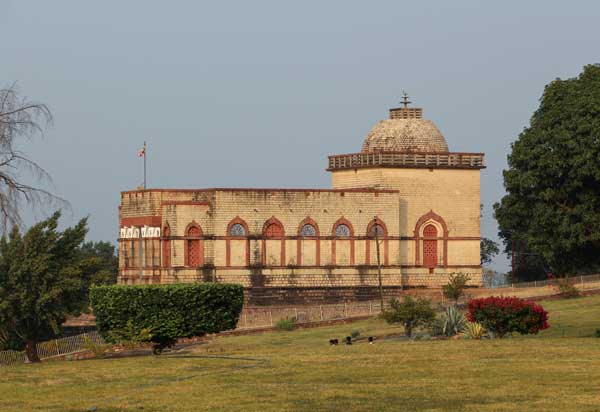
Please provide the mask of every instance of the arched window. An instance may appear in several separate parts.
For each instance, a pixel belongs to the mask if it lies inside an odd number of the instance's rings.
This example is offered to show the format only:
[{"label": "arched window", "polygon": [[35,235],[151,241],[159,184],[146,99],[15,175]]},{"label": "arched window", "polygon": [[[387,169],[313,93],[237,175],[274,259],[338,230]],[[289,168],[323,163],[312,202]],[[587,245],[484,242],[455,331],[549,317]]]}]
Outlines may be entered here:
[{"label": "arched window", "polygon": [[300,231],[300,235],[306,237],[312,237],[316,236],[316,230],[314,226],[308,223],[303,225]]},{"label": "arched window", "polygon": [[445,220],[440,216],[431,210],[417,220],[414,231],[415,245],[415,264],[427,267],[429,267],[431,274],[434,267],[439,266],[447,267],[448,263],[448,244],[449,230]]},{"label": "arched window", "polygon": [[169,238],[170,234],[170,228],[166,225],[163,230],[163,236],[164,238],[162,242],[162,267],[171,267],[171,242]]},{"label": "arched window", "polygon": [[382,226],[378,225],[373,225],[373,226],[370,231],[369,235],[374,238],[377,234],[377,237],[383,237],[384,235],[384,231]]},{"label": "arched window", "polygon": [[272,217],[267,220],[263,226],[263,235],[265,239],[262,242],[261,263],[265,266],[281,266],[285,265],[286,259],[285,234],[283,225],[276,217]]},{"label": "arched window", "polygon": [[350,228],[345,224],[340,224],[336,226],[335,231],[335,236],[338,237],[350,237],[351,233]]},{"label": "arched window", "polygon": [[437,229],[433,224],[428,224],[423,230],[423,235],[424,239],[423,244],[423,265],[431,268],[437,266],[438,261],[437,244]]},{"label": "arched window", "polygon": [[267,225],[264,231],[264,235],[269,238],[276,237],[282,237],[284,234],[283,228],[280,224],[276,222],[272,222]]},{"label": "arched window", "polygon": [[187,263],[186,261],[187,266],[194,267],[200,266],[202,263],[203,255],[202,257],[201,239],[193,239],[195,237],[201,237],[201,229],[197,226],[190,226],[187,232],[187,237],[192,238],[192,239],[187,239],[187,246],[186,251]]},{"label": "arched window", "polygon": [[250,245],[248,237],[249,233],[249,229],[247,224],[243,219],[237,216],[229,222],[226,230],[225,245],[225,263],[227,267],[232,265],[237,266],[246,266],[250,264]]},{"label": "arched window", "polygon": [[240,223],[235,223],[230,227],[229,231],[229,235],[233,237],[242,237],[246,236],[246,230],[244,226]]},{"label": "arched window", "polygon": [[341,216],[334,224],[332,228],[332,234],[333,238],[331,241],[331,265],[354,265],[355,259],[355,242],[354,237],[355,233],[352,224],[348,220]]},{"label": "arched window", "polygon": [[369,225],[368,234],[366,234],[370,237],[376,237],[374,236],[381,237],[380,238],[385,236],[385,232],[383,224],[380,222],[370,222],[372,223]]}]

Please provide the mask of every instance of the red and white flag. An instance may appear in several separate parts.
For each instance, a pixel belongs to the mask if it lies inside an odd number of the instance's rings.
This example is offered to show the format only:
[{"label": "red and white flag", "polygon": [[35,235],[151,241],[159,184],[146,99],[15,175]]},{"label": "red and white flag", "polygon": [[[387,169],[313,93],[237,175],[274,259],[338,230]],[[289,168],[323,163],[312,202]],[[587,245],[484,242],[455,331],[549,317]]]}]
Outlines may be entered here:
[{"label": "red and white flag", "polygon": [[144,157],[146,153],[146,145],[144,142],[144,146],[138,151],[138,157]]}]

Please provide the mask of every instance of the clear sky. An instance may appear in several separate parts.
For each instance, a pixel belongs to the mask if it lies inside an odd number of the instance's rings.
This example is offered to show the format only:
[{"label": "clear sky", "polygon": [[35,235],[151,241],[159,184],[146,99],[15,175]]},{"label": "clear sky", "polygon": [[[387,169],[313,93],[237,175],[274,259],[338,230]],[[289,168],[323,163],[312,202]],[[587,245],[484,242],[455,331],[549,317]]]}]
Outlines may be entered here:
[{"label": "clear sky", "polygon": [[[482,170],[483,236],[495,238],[497,230],[491,207],[503,194],[502,173],[510,147],[535,110],[545,84],[556,78],[575,77],[585,64],[600,62],[600,2],[594,1],[283,1],[56,1],[0,0],[0,83],[3,87],[17,80],[23,94],[49,105],[56,121],[43,140],[24,145],[23,150],[53,175],[57,192],[71,202],[73,211],[65,223],[90,215],[90,239],[116,241],[119,192],[134,188],[142,182],[142,162],[136,155],[144,140],[148,141],[148,187],[202,188],[207,187],[329,187],[330,177],[326,171],[326,155],[359,151],[363,138],[378,120],[386,118],[388,108],[396,105],[405,89],[417,107],[424,107],[424,117],[433,120],[445,136],[451,151],[486,152],[487,169]],[[507,259],[502,255],[493,266],[506,271]]]}]

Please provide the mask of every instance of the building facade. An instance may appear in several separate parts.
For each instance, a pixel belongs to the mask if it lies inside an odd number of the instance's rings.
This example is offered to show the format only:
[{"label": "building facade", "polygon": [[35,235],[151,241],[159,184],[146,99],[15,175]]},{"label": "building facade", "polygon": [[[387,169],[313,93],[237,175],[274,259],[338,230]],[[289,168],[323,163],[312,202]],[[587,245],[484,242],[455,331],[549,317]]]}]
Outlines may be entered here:
[{"label": "building facade", "polygon": [[359,153],[329,156],[328,169],[332,177],[332,189],[147,189],[122,192],[119,213],[119,283],[232,282],[245,285],[251,302],[262,303],[321,300],[368,299],[378,294],[380,272],[384,293],[394,295],[404,288],[438,287],[447,282],[448,273],[461,272],[469,275],[473,285],[481,285],[480,246],[480,171],[484,166],[484,155],[480,153],[449,153],[446,140],[432,122],[422,118],[422,109],[405,107],[390,110],[390,118],[379,122],[367,136]]}]

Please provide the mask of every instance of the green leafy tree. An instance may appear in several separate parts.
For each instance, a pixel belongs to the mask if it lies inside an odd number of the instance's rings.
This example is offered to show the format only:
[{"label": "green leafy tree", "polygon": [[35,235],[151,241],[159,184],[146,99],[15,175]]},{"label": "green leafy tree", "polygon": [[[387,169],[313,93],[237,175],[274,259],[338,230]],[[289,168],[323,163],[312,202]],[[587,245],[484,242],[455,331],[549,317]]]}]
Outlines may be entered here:
[{"label": "green leafy tree", "polygon": [[448,283],[442,286],[443,295],[448,299],[454,301],[455,305],[457,305],[460,298],[464,293],[464,290],[467,286],[467,284],[470,279],[470,277],[462,273],[451,273],[448,279]]},{"label": "green leafy tree", "polygon": [[429,300],[420,297],[415,300],[409,296],[405,296],[402,302],[396,299],[389,300],[390,308],[383,311],[382,316],[387,323],[398,323],[403,325],[407,336],[411,337],[414,329],[419,327],[431,325],[434,322],[436,315]]},{"label": "green leafy tree", "polygon": [[116,254],[116,249],[114,245],[108,242],[102,241],[94,242],[90,241],[82,244],[80,248],[81,264],[84,274],[84,280],[88,287],[94,285],[101,285],[116,284],[118,269],[118,258]]},{"label": "green leafy tree", "polygon": [[508,158],[509,169],[504,171],[504,183],[507,193],[500,202],[494,205],[495,215],[500,227],[499,235],[503,239],[506,251],[510,253],[513,242],[519,256],[526,256],[540,266],[545,266],[558,275],[594,271],[600,268],[600,166],[600,65],[588,65],[578,77],[566,80],[556,79],[546,86],[538,108],[533,115],[529,125],[512,145],[512,150]]},{"label": "green leafy tree", "polygon": [[[499,252],[499,245],[492,240],[488,238],[482,237],[480,240],[480,259],[481,265],[485,265],[490,264],[492,260]],[[483,204],[480,204],[480,218],[484,217],[483,216]]]},{"label": "green leafy tree", "polygon": [[68,315],[79,314],[85,307],[86,293],[82,279],[82,270],[80,266],[80,246],[85,238],[87,221],[83,218],[76,226],[60,231],[56,229],[61,214],[57,212],[50,218],[33,226],[23,235],[14,226],[7,239],[4,235],[0,241],[0,336],[5,336],[25,347],[27,358],[32,362],[39,362],[36,345],[40,341],[60,333],[60,326]]},{"label": "green leafy tree", "polygon": [[481,265],[485,265],[490,264],[492,260],[499,252],[499,245],[495,242],[488,238],[481,237],[480,242],[480,255]]}]

